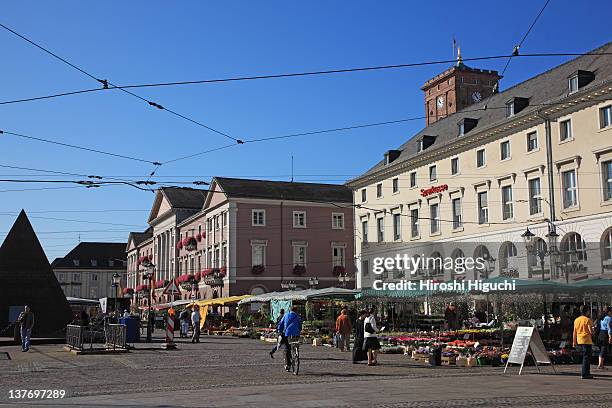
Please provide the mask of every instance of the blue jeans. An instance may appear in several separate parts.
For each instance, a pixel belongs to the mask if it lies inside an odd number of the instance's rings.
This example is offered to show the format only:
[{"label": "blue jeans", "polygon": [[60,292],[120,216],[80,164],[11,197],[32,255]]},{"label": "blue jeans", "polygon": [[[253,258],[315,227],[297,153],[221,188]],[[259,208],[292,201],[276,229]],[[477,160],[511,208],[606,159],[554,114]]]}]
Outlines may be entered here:
[{"label": "blue jeans", "polygon": [[583,378],[584,378],[591,375],[590,370],[590,365],[592,354],[592,345],[588,344],[581,345],[583,355],[582,367],[581,374]]},{"label": "blue jeans", "polygon": [[21,327],[21,331],[20,331],[22,343],[22,349],[29,349],[30,343],[30,338],[32,329],[28,329],[24,327]]}]

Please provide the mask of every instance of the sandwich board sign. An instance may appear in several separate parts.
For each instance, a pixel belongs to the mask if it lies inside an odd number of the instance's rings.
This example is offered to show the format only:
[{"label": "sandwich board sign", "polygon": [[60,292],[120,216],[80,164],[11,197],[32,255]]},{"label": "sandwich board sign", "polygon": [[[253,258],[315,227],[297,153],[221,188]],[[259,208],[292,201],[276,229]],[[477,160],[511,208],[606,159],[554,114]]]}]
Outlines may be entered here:
[{"label": "sandwich board sign", "polygon": [[517,328],[512,346],[504,371],[505,374],[509,363],[521,365],[519,372],[519,376],[521,374],[528,351],[530,351],[534,359],[537,368],[539,369],[538,363],[543,364],[550,364],[556,372],[554,366],[547,353],[541,338],[537,330],[533,327],[524,327],[522,326]]}]

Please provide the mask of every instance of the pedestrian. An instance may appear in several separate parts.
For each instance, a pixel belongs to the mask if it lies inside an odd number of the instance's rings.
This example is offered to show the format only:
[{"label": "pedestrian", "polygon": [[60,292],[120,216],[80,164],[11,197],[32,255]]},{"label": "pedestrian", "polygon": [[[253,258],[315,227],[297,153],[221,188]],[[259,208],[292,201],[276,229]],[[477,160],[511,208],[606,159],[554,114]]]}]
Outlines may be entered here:
[{"label": "pedestrian", "polygon": [[130,314],[128,310],[126,309],[124,309],[123,316],[123,318],[129,318],[130,316]]},{"label": "pedestrian", "polygon": [[367,310],[360,310],[356,321],[354,327],[354,331],[355,335],[353,351],[353,363],[356,364],[361,361],[367,359],[367,353],[363,350],[364,336],[364,320],[367,315]]},{"label": "pedestrian", "polygon": [[284,317],[285,311],[284,309],[280,309],[279,313],[279,317],[277,320],[275,330],[277,334],[277,341],[275,345],[271,351],[269,352],[271,358],[274,358],[274,354],[280,347],[282,343],[283,345],[283,338],[285,337],[284,332],[280,331],[279,330],[279,325],[282,320]]},{"label": "pedestrian", "polygon": [[368,366],[372,366],[377,365],[377,352],[380,348],[380,344],[377,337],[377,329],[375,315],[375,309],[371,308],[368,312],[368,316],[364,320],[364,339],[363,350],[367,351]]},{"label": "pedestrian", "polygon": [[592,344],[593,324],[592,320],[588,317],[590,313],[590,309],[588,305],[583,305],[581,311],[582,315],[574,320],[573,342],[573,346],[577,348],[578,344],[582,350],[582,368],[581,373],[582,379],[592,379],[593,377],[590,372],[590,362],[592,355]]},{"label": "pedestrian", "polygon": [[190,321],[190,317],[191,315],[190,310],[187,306],[179,315],[180,327],[180,338],[184,338],[188,337],[188,332]]},{"label": "pedestrian", "polygon": [[598,345],[600,348],[598,363],[598,369],[604,370],[606,369],[605,364],[606,357],[608,352],[609,346],[612,341],[612,307],[608,307],[596,323],[598,331],[597,340]]},{"label": "pedestrian", "polygon": [[196,342],[199,343],[200,341],[199,337],[200,335],[200,321],[201,319],[198,305],[195,305],[191,314],[191,322],[193,326],[192,343]]},{"label": "pedestrian", "polygon": [[457,313],[456,306],[451,301],[447,307],[444,313],[447,327],[449,330],[453,331],[457,330],[458,326]]},{"label": "pedestrian", "polygon": [[349,318],[347,309],[345,306],[342,310],[336,321],[336,327],[337,341],[340,349],[342,352],[346,348],[347,351],[350,351],[350,335],[352,331],[352,325]]},{"label": "pedestrian", "polygon": [[34,314],[31,312],[30,307],[26,305],[23,312],[21,312],[18,318],[18,322],[20,323],[20,332],[22,344],[22,351],[25,352],[29,351],[31,333],[35,322],[34,318]]}]

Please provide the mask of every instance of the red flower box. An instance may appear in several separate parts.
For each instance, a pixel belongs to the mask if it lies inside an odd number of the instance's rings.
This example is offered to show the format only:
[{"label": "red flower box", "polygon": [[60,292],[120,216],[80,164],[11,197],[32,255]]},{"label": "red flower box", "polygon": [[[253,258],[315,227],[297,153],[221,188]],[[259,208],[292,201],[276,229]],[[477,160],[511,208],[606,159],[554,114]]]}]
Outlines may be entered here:
[{"label": "red flower box", "polygon": [[204,277],[209,275],[213,273],[213,269],[211,268],[206,268],[208,269],[204,269],[201,273],[201,276]]},{"label": "red flower box", "polygon": [[201,279],[201,272],[196,272],[194,276],[195,279],[198,283]]},{"label": "red flower box", "polygon": [[181,275],[175,280],[179,283],[183,283],[188,282],[193,278],[194,278],[194,275],[190,274],[185,274]]},{"label": "red flower box", "polygon": [[295,265],[293,269],[293,273],[297,275],[303,275],[306,271],[306,269],[304,265]]},{"label": "red flower box", "polygon": [[252,268],[252,273],[255,274],[262,274],[265,270],[265,266],[263,265],[254,265]]},{"label": "red flower box", "polygon": [[202,237],[201,233],[198,233],[195,237],[198,242],[201,242],[202,238]]},{"label": "red flower box", "polygon": [[130,295],[134,293],[134,289],[132,288],[123,288],[122,293],[125,295],[131,294]]},{"label": "red flower box", "polygon": [[345,267],[340,265],[335,265],[333,269],[333,274],[337,276],[339,276],[345,273]]},{"label": "red flower box", "polygon": [[183,243],[181,239],[178,243],[177,241],[176,247],[179,251],[180,250],[183,248]]}]

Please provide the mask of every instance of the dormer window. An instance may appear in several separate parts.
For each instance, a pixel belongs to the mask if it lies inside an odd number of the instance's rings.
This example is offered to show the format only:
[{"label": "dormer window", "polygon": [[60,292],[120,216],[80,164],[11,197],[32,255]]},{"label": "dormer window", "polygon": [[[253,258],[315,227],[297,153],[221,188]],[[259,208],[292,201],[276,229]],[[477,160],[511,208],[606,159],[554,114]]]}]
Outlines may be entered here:
[{"label": "dormer window", "polygon": [[528,106],[529,98],[515,97],[510,100],[506,102],[506,117],[511,117],[518,113]]},{"label": "dormer window", "polygon": [[423,141],[422,139],[417,141],[417,153],[420,153],[423,149]]},{"label": "dormer window", "polygon": [[576,92],[581,88],[585,86],[594,80],[595,76],[593,72],[589,71],[582,70],[578,70],[570,75],[568,78],[568,89],[570,94]]},{"label": "dormer window", "polygon": [[392,163],[395,160],[400,156],[401,152],[400,150],[388,150],[384,155],[385,161],[385,165]]},{"label": "dormer window", "polygon": [[425,135],[418,139],[417,142],[417,148],[416,146],[417,153],[419,153],[424,150],[425,150],[429,147],[435,142],[436,138],[436,136]]},{"label": "dormer window", "polygon": [[91,265],[92,267],[96,267],[98,264],[96,259],[91,259]]},{"label": "dormer window", "polygon": [[80,265],[80,261],[78,260],[73,260],[73,264],[75,267],[79,267]]},{"label": "dormer window", "polygon": [[469,118],[463,118],[458,124],[458,136],[462,136],[466,134],[472,130],[477,125],[478,121],[477,119]]}]

